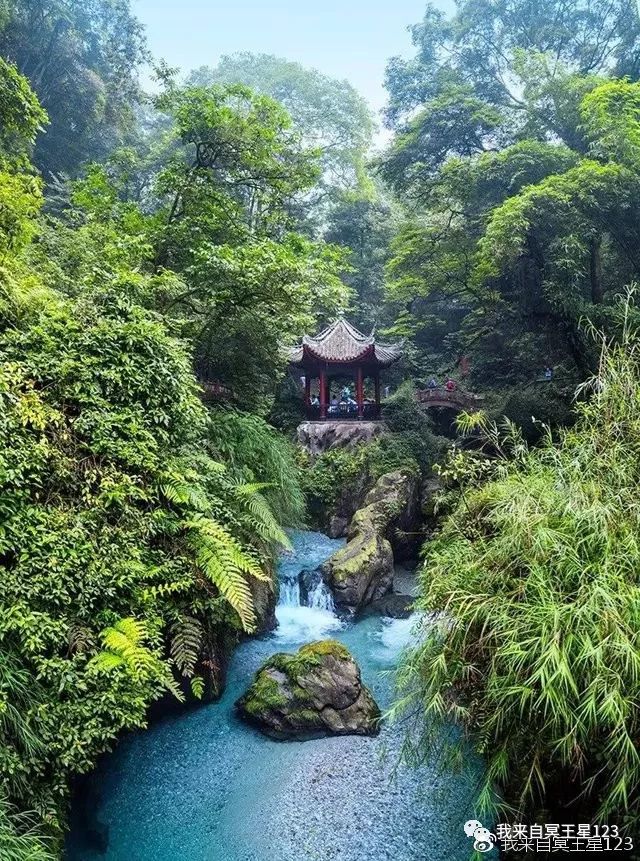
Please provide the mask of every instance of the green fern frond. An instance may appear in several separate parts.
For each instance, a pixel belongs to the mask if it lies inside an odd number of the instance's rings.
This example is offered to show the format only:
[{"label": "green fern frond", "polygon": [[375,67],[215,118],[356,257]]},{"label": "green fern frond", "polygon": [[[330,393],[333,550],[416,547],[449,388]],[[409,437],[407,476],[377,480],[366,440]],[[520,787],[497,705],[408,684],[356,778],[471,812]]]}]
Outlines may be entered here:
[{"label": "green fern frond", "polygon": [[90,663],[98,672],[109,672],[117,667],[126,666],[126,661],[122,656],[110,651],[101,651],[92,658]]},{"label": "green fern frond", "polygon": [[272,486],[269,482],[233,482],[236,492],[241,496],[250,496],[260,492]]},{"label": "green fern frond", "polygon": [[[187,466],[184,470],[165,473],[159,483],[159,490],[169,502],[175,505],[186,507],[202,512],[209,511],[210,501],[207,493],[202,484],[200,472]],[[206,458],[206,465],[200,465],[203,474],[212,475],[225,473],[225,466],[209,458]]]},{"label": "green fern frond", "polygon": [[121,618],[113,627],[113,630],[123,635],[133,643],[138,644],[148,637],[148,633],[146,623],[131,617]]},{"label": "green fern frond", "polygon": [[170,654],[176,666],[183,676],[188,677],[192,676],[200,653],[204,635],[203,627],[199,620],[191,616],[183,615],[170,628]]},{"label": "green fern frond", "polygon": [[270,486],[262,483],[235,484],[234,489],[236,497],[240,503],[242,510],[251,517],[249,524],[265,543],[269,545],[279,545],[280,548],[287,549],[291,548],[289,540],[277,521],[268,502],[261,492],[264,488]]},{"label": "green fern frond", "polygon": [[209,504],[209,500],[205,491],[197,485],[188,483],[183,476],[177,476],[175,477],[166,479],[159,487],[160,491],[168,501],[174,505],[188,507],[198,511],[207,511]]},{"label": "green fern frond", "polygon": [[201,700],[204,694],[205,686],[203,678],[200,676],[193,676],[190,681],[190,685],[192,694],[195,698]]},{"label": "green fern frond", "polygon": [[161,597],[165,597],[185,592],[193,586],[193,580],[190,576],[166,583],[152,586],[143,590],[142,593],[143,598],[147,599]]},{"label": "green fern frond", "polygon": [[211,546],[216,548],[220,555],[221,560],[243,572],[254,577],[259,580],[269,581],[269,576],[263,572],[256,560],[226,528],[216,521],[209,518],[197,517],[186,523],[187,527],[207,540]]},{"label": "green fern frond", "polygon": [[257,561],[245,550],[237,539],[219,523],[209,518],[197,517],[185,523],[187,530],[187,540],[194,553],[197,566],[200,570],[216,587],[222,596],[237,613],[244,629],[249,632],[255,629],[255,616],[253,600],[248,577],[252,577],[258,580],[266,581],[270,578],[260,567]]},{"label": "green fern frond", "polygon": [[87,666],[95,671],[107,673],[123,667],[133,679],[142,682],[158,681],[179,700],[183,702],[184,696],[176,683],[169,666],[161,660],[152,650],[145,646],[144,642],[149,636],[145,622],[127,616],[101,632],[101,638],[104,646],[103,650],[94,656]]},{"label": "green fern frond", "polygon": [[170,672],[167,672],[163,678],[164,687],[175,697],[175,699],[182,703],[185,701],[185,697],[180,687]]}]

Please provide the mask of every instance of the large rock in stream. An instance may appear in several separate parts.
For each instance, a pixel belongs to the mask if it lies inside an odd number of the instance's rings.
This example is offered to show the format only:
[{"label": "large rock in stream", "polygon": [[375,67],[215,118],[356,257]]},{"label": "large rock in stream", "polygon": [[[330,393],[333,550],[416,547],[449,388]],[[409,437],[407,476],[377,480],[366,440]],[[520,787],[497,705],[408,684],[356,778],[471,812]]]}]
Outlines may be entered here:
[{"label": "large rock in stream", "polygon": [[382,476],[365,497],[365,504],[353,516],[347,535],[347,544],[322,565],[322,571],[333,592],[336,606],[355,613],[387,594],[392,588],[394,572],[394,550],[396,559],[407,558],[411,551],[411,537],[419,533],[420,513],[418,485],[416,477],[408,471],[396,470]]},{"label": "large rock in stream", "polygon": [[278,739],[304,739],[321,737],[327,735],[375,735],[379,732],[380,710],[368,689],[363,685],[359,668],[345,646],[333,640],[324,640],[305,645],[295,654],[280,653],[272,656],[258,671],[252,685],[236,703],[236,707],[241,716],[268,735]]}]

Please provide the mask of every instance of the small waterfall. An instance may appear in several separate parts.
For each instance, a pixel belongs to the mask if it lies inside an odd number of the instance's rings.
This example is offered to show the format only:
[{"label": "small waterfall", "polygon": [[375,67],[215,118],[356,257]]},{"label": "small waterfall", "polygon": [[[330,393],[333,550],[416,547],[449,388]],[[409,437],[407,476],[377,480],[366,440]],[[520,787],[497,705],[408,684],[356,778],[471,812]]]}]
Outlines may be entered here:
[{"label": "small waterfall", "polygon": [[329,611],[335,614],[335,605],[331,592],[322,578],[319,578],[318,583],[309,591],[307,603],[309,607]]},{"label": "small waterfall", "polygon": [[288,566],[280,571],[280,594],[276,612],[278,627],[274,634],[279,638],[294,643],[306,642],[325,637],[328,632],[342,627],[342,623],[336,614],[333,597],[319,570],[300,569]]},{"label": "small waterfall", "polygon": [[293,573],[289,571],[282,575],[280,581],[280,589],[279,606],[292,608],[299,607],[308,607],[313,609],[324,610],[335,614],[335,606],[332,595],[319,570],[312,570],[304,569],[299,572]]},{"label": "small waterfall", "polygon": [[301,606],[300,589],[300,585],[298,576],[293,577],[281,578],[280,585],[279,606],[290,607],[297,607]]}]

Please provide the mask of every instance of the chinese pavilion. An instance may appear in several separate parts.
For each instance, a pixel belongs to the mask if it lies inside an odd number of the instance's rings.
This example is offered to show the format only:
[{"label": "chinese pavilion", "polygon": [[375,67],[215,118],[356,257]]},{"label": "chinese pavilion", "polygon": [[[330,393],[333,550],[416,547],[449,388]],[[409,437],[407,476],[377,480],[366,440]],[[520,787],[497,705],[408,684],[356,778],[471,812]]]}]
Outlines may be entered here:
[{"label": "chinese pavilion", "polygon": [[[305,402],[308,418],[323,420],[330,419],[378,419],[380,412],[380,371],[398,360],[402,354],[402,344],[384,344],[376,341],[374,332],[366,336],[341,317],[315,337],[306,334],[300,344],[288,350],[291,365],[304,370]],[[345,377],[355,382],[355,397],[344,397],[344,390],[333,392],[332,387],[336,380]],[[373,398],[364,396],[367,383],[373,384]],[[312,387],[314,379],[318,379],[318,394],[312,395]]]}]

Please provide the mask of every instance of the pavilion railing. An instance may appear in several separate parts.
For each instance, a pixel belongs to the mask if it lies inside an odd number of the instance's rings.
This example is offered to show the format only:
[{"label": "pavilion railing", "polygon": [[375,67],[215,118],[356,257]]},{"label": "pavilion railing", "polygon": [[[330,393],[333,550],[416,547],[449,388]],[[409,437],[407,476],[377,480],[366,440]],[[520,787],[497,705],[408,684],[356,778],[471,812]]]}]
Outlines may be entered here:
[{"label": "pavilion railing", "polygon": [[358,413],[358,408],[356,404],[339,404],[335,405],[329,404],[325,407],[326,415],[321,418],[321,410],[319,405],[309,405],[305,408],[305,412],[308,419],[318,421],[338,421],[376,420],[380,418],[380,409],[378,405],[374,403],[364,403],[362,410],[362,417]]}]

